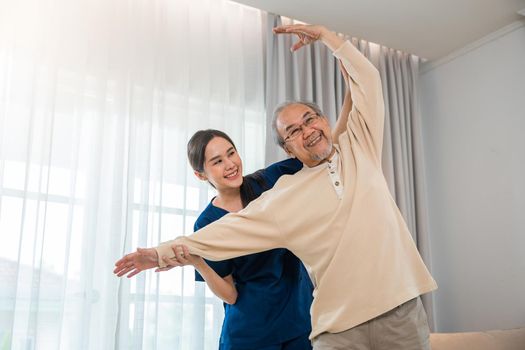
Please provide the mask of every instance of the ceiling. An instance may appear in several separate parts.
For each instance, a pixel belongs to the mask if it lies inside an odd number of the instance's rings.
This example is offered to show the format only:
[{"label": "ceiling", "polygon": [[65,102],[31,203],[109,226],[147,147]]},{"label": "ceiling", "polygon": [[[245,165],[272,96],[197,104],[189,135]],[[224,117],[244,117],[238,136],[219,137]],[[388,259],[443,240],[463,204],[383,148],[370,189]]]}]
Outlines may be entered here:
[{"label": "ceiling", "polygon": [[390,47],[412,53],[429,60],[437,60],[487,35],[512,23],[525,18],[517,13],[525,8],[525,0],[377,0],[373,1],[359,0],[235,0],[240,3],[309,23],[322,24],[333,30]]}]

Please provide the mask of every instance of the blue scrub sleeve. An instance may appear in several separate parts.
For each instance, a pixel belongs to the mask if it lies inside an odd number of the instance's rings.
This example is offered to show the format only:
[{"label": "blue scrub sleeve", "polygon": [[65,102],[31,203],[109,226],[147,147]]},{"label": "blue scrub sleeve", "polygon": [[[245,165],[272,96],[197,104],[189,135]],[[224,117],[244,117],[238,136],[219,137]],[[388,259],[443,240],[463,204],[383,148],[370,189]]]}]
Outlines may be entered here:
[{"label": "blue scrub sleeve", "polygon": [[268,183],[268,187],[272,188],[280,177],[283,175],[291,175],[297,172],[302,169],[303,165],[300,161],[295,158],[291,158],[272,164],[266,168],[263,172],[265,178]]}]

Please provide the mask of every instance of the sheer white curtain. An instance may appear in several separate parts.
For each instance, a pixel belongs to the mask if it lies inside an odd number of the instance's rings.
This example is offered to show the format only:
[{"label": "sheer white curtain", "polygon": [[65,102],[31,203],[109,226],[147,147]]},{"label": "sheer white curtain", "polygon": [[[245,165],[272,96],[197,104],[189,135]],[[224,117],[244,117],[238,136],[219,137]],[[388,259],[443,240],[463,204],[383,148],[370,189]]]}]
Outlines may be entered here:
[{"label": "sheer white curtain", "polygon": [[263,165],[265,128],[262,37],[259,11],[225,1],[177,0],[126,0],[112,1],[90,0],[19,0],[0,3],[0,349],[216,349],[222,314],[222,304],[201,284],[194,283],[192,269],[176,269],[161,274],[145,273],[131,280],[116,278],[112,273],[113,261],[138,246],[150,246],[180,234],[192,232],[193,222],[212,194],[207,185],[196,180],[186,162],[185,143],[195,130],[212,127],[224,130],[232,136],[244,158],[247,172]]}]

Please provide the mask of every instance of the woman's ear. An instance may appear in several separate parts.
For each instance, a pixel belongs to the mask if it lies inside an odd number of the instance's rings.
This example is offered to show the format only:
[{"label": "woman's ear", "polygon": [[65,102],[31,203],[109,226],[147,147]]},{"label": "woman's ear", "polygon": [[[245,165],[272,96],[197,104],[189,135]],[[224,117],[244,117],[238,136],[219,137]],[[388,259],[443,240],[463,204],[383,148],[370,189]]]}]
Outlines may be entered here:
[{"label": "woman's ear", "polygon": [[202,172],[194,171],[195,176],[199,179],[203,181],[208,181],[208,179],[204,172]]}]

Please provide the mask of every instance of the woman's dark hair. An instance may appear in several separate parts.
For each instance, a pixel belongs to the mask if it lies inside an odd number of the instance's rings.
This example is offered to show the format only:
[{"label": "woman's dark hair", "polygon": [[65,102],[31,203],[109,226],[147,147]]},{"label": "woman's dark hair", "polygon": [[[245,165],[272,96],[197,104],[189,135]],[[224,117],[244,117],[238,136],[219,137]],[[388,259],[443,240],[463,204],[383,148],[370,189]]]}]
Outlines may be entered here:
[{"label": "woman's dark hair", "polygon": [[236,150],[236,147],[234,143],[228,135],[221,131],[212,129],[198,130],[189,140],[187,146],[187,153],[188,159],[193,170],[201,173],[204,172],[205,155],[205,151],[208,144],[213,138],[218,137],[222,138],[228,141]]},{"label": "woman's dark hair", "polygon": [[[228,135],[221,131],[213,129],[198,130],[190,139],[187,145],[187,153],[188,159],[193,170],[201,173],[204,172],[205,156],[205,151],[208,144],[213,138],[218,137],[222,138],[231,143],[235,150],[237,150],[235,144]],[[240,194],[243,207],[247,207],[248,203],[257,198],[261,194],[255,193],[253,187],[253,182],[254,182],[261,187],[264,192],[268,187],[261,170],[260,170],[252,174],[243,177],[243,182],[240,187]]]}]

